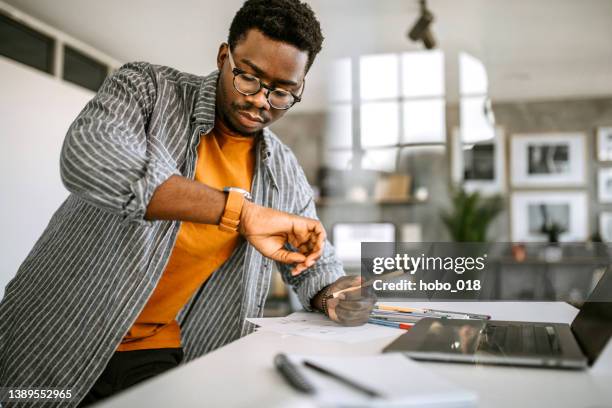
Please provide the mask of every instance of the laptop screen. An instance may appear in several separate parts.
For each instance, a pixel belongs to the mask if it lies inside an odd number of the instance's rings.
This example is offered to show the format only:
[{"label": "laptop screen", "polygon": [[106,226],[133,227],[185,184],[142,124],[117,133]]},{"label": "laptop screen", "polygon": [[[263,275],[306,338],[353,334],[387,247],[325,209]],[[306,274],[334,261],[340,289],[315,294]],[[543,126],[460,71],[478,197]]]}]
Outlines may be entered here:
[{"label": "laptop screen", "polygon": [[606,345],[612,334],[612,302],[609,301],[609,294],[612,293],[612,271],[608,268],[589,297],[589,299],[595,299],[595,301],[586,301],[578,314],[572,323],[571,328],[580,346],[591,364],[595,361]]}]

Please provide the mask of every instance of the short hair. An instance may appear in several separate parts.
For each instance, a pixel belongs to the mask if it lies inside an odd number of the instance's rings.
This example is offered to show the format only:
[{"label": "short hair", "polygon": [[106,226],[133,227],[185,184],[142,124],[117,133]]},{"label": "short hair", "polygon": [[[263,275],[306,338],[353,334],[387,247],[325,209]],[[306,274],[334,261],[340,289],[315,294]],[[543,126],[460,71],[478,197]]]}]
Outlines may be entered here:
[{"label": "short hair", "polygon": [[323,37],[320,24],[310,6],[298,0],[247,0],[235,15],[230,27],[228,42],[231,50],[244,38],[250,29],[257,29],[269,38],[293,45],[299,49],[308,53],[308,59],[306,69],[308,71],[322,47]]}]

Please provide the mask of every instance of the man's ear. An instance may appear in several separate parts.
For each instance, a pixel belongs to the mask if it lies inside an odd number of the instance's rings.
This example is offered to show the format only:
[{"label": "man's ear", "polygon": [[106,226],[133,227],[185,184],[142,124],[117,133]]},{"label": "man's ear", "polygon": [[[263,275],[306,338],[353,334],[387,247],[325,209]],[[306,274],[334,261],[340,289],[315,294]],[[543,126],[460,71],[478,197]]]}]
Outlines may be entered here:
[{"label": "man's ear", "polygon": [[223,67],[223,65],[227,57],[228,53],[228,44],[226,43],[221,43],[219,47],[217,58],[217,66],[219,71],[221,71]]}]

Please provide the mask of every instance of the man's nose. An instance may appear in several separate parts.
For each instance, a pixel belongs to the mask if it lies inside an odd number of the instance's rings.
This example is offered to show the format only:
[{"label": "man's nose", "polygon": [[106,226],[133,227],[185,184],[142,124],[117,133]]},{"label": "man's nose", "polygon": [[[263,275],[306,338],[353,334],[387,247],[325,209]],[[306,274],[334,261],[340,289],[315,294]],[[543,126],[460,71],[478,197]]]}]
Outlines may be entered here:
[{"label": "man's nose", "polygon": [[253,105],[258,109],[262,109],[269,110],[270,106],[267,97],[270,91],[263,87],[256,93],[252,95],[246,96],[247,101]]}]

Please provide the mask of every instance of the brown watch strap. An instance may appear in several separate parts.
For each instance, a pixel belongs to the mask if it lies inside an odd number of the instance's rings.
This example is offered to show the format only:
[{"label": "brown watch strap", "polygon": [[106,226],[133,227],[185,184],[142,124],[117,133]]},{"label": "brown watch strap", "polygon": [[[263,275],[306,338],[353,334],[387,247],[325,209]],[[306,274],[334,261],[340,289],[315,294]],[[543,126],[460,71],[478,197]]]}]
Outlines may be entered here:
[{"label": "brown watch strap", "polygon": [[238,231],[238,225],[239,227],[241,213],[245,198],[243,194],[237,191],[233,191],[229,190],[224,211],[219,225],[219,229],[226,232],[234,232]]}]

